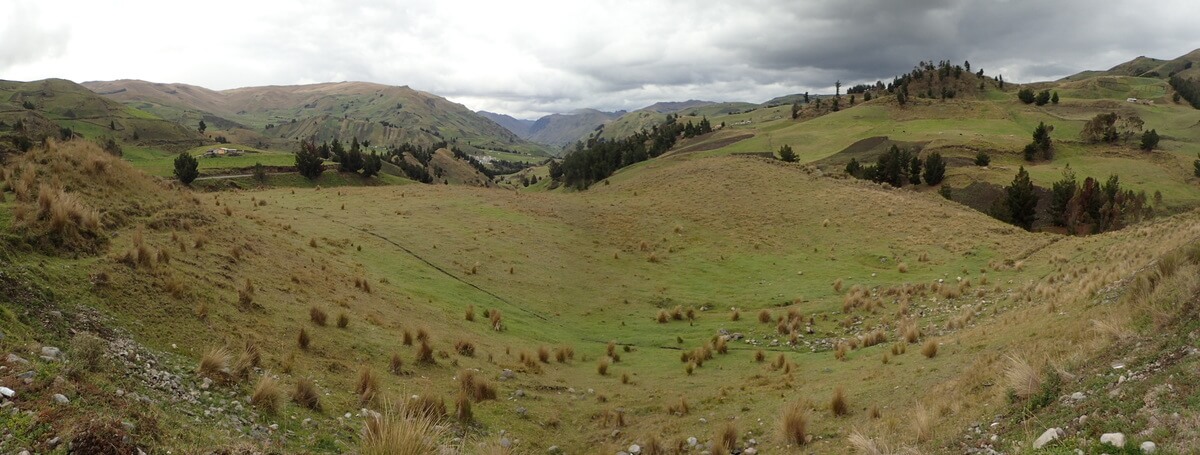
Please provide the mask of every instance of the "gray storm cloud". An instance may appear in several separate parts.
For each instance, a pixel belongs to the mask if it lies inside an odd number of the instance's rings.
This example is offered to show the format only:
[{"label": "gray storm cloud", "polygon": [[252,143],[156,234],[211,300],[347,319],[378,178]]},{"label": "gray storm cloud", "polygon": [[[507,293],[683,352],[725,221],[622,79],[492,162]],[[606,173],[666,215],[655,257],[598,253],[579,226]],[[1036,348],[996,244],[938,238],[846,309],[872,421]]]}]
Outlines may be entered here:
[{"label": "gray storm cloud", "polygon": [[[410,86],[461,101],[472,108],[528,117],[589,107],[607,110],[634,109],[662,100],[699,99],[759,102],[787,93],[831,91],[835,80],[848,84],[890,79],[924,60],[971,61],[972,66],[1017,82],[1057,78],[1085,69],[1103,69],[1139,55],[1172,58],[1200,46],[1200,29],[1189,22],[1200,13],[1195,1],[1136,2],[932,0],[918,1],[646,1],[638,2],[470,1],[296,0],[283,3],[212,0],[201,5],[134,0],[129,2],[38,2],[18,0],[12,14],[0,19],[0,77],[12,79],[63,77],[79,81],[122,78],[189,83],[219,89],[256,85],[358,80]],[[178,34],[218,23],[229,33]],[[139,24],[138,33],[127,33],[113,24]]]}]

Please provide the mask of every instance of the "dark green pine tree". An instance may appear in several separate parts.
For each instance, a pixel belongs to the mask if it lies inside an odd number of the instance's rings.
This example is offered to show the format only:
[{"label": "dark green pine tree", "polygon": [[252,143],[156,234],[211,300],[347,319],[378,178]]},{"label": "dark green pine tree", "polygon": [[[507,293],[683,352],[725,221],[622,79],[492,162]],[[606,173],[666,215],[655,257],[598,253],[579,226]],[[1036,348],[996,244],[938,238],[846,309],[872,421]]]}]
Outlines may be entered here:
[{"label": "dark green pine tree", "polygon": [[1007,208],[1013,224],[1030,231],[1036,218],[1036,209],[1038,198],[1027,171],[1021,166],[1012,183],[1005,188]]},{"label": "dark green pine tree", "polygon": [[915,185],[921,184],[921,176],[923,164],[919,157],[915,155],[910,158],[908,177],[909,175],[909,183]]},{"label": "dark green pine tree", "polygon": [[361,151],[361,146],[356,138],[353,138],[350,149],[345,155],[345,157],[339,164],[339,170],[342,172],[358,172],[363,166],[364,160]]},{"label": "dark green pine tree", "polygon": [[323,160],[319,155],[316,147],[311,141],[301,141],[301,150],[295,154],[295,162],[297,169],[301,175],[310,180],[316,180],[323,173]]},{"label": "dark green pine tree", "polygon": [[924,178],[926,184],[933,186],[938,184],[944,179],[946,166],[945,162],[938,152],[933,152],[928,155],[925,161]]},{"label": "dark green pine tree", "polygon": [[179,181],[186,185],[190,185],[198,176],[198,160],[194,157],[184,151],[178,155],[174,162],[174,174]]},{"label": "dark green pine tree", "polygon": [[1159,136],[1155,129],[1151,129],[1143,133],[1141,140],[1141,149],[1145,151],[1151,151],[1156,148],[1160,140]]}]

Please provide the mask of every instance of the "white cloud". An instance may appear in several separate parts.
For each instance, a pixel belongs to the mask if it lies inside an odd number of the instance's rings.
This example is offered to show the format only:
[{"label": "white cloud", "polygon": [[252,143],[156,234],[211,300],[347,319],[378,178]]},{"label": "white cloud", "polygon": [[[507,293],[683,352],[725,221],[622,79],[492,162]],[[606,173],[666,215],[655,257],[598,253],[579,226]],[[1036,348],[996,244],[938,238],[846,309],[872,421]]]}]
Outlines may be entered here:
[{"label": "white cloud", "polygon": [[189,83],[219,89],[256,85],[362,80],[409,86],[451,98],[472,107],[527,117],[582,108],[634,109],[657,101],[691,99],[760,101],[788,93],[831,90],[834,79],[849,83],[887,79],[912,67],[918,60],[963,59],[1014,81],[1059,77],[1083,69],[1103,68],[1142,54],[1170,58],[1189,51],[1200,42],[1200,29],[1190,23],[1200,7],[1191,1],[1156,2],[1153,9],[1171,14],[1148,14],[1142,2],[1105,3],[1065,0],[1048,9],[1042,1],[931,0],[909,1],[867,0],[854,2],[754,0],[730,1],[479,1],[295,0],[284,2],[209,0],[205,2],[18,0],[0,22],[0,77],[23,80],[62,77],[78,81],[126,78]]}]

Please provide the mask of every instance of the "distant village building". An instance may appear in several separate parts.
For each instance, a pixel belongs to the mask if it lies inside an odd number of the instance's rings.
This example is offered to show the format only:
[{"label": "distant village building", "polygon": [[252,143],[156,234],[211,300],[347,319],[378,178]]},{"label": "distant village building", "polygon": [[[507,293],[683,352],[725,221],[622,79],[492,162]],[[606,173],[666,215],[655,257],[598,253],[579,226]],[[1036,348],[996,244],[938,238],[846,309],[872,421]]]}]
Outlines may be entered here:
[{"label": "distant village building", "polygon": [[210,149],[203,154],[203,157],[214,158],[212,157],[240,156],[244,154],[244,151],[238,149],[226,148],[222,147],[220,148]]}]

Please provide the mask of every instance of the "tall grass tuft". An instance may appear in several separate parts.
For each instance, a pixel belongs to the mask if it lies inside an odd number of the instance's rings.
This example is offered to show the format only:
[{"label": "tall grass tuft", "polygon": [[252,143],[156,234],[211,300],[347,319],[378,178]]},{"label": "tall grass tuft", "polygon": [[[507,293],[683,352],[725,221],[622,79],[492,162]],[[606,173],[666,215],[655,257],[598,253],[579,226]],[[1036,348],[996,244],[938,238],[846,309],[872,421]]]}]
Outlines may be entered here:
[{"label": "tall grass tuft", "polygon": [[406,402],[394,403],[388,402],[380,413],[369,416],[365,422],[359,452],[364,455],[424,455],[438,452],[440,440],[446,430],[436,425],[435,419]]},{"label": "tall grass tuft", "polygon": [[784,440],[791,444],[804,445],[808,442],[808,432],[809,416],[806,404],[803,401],[797,400],[787,404],[782,409],[780,422]]},{"label": "tall grass tuft", "polygon": [[292,401],[299,405],[309,409],[318,411],[321,409],[320,396],[315,384],[311,379],[305,378],[300,378],[296,383],[292,396]]},{"label": "tall grass tuft", "polygon": [[251,404],[263,411],[270,414],[274,414],[278,412],[282,401],[282,396],[280,391],[279,382],[268,374],[264,374],[258,380],[255,385],[251,398]]}]

